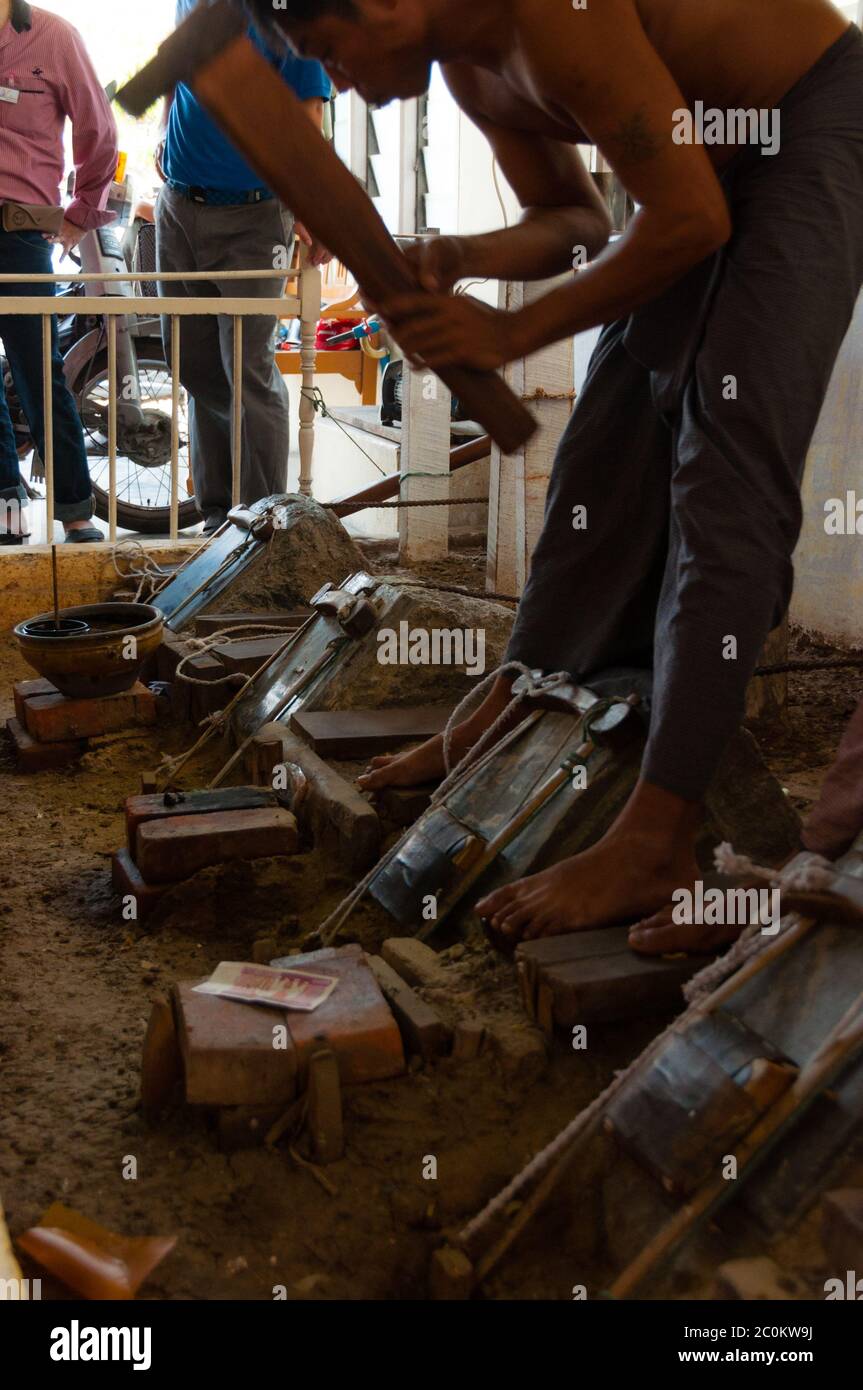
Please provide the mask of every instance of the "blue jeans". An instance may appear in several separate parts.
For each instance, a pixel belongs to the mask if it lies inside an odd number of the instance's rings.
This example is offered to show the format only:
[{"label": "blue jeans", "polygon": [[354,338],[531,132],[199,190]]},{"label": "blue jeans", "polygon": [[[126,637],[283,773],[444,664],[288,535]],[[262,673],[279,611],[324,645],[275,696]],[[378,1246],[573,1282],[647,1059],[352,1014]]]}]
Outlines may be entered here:
[{"label": "blue jeans", "polygon": [[[56,515],[63,522],[86,520],[93,515],[92,490],[81,420],[73,397],[65,381],[58,339],[56,318],[52,330],[53,405]],[[44,457],[44,422],[42,376],[42,329],[40,316],[0,316],[0,333],[21,405],[40,454]],[[39,232],[15,233],[0,230],[0,274],[52,273],[52,247]],[[26,499],[19,481],[19,461],[12,422],[2,380],[0,380],[0,499]],[[53,284],[0,284],[0,296],[21,295],[53,297],[55,290]]]}]

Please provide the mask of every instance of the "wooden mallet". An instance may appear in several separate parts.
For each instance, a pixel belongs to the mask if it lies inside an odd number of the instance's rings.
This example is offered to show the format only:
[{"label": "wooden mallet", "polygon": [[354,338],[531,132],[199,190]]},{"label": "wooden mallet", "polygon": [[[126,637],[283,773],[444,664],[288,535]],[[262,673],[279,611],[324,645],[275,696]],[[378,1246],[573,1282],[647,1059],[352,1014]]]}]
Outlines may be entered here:
[{"label": "wooden mallet", "polygon": [[[137,117],[181,82],[187,84],[272,191],[323,245],[348,267],[366,293],[380,305],[393,295],[420,290],[414,271],[396,245],[365,191],[310,121],[299,99],[247,37],[248,15],[238,0],[216,0],[214,4],[199,6],[160,47],[155,57],[117,95],[118,104]],[[515,453],[537,429],[534,417],[497,374],[453,366],[439,373],[444,382],[505,453]]]}]

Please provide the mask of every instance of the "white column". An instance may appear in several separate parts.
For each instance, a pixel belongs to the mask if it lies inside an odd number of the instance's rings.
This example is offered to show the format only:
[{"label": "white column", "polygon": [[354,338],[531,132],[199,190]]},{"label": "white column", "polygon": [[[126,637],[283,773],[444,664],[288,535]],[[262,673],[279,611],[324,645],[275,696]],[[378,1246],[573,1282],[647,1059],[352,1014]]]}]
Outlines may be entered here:
[{"label": "white column", "polygon": [[[504,455],[495,445],[492,449],[490,487],[487,575],[487,591],[520,596],[530,573],[531,557],[542,528],[546,495],[555,452],[573,408],[574,364],[573,338],[569,336],[528,358],[508,364],[503,376],[518,397],[525,398],[540,427],[518,454]],[[571,274],[547,281],[535,282],[510,282],[500,285],[500,306],[512,312],[571,282]]]},{"label": "white column", "polygon": [[[412,371],[405,362],[403,382],[401,470],[402,480],[400,498],[403,502],[444,499],[449,496],[449,464],[451,429],[451,396],[444,384],[432,373],[423,369]],[[404,509],[399,512],[399,560],[406,563],[443,558],[449,550],[449,508],[444,506]]]}]

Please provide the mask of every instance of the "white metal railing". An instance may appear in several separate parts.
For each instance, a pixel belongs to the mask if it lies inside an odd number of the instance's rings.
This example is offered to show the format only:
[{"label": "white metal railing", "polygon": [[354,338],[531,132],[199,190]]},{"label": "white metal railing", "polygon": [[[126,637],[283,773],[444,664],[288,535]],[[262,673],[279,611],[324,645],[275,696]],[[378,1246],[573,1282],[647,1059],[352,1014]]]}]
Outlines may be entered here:
[{"label": "white metal railing", "polygon": [[[301,383],[299,413],[300,493],[309,496],[312,490],[315,411],[313,393],[316,362],[315,335],[321,312],[321,270],[303,264],[299,269],[277,274],[299,282],[299,295],[276,298],[89,296],[68,298],[0,295],[0,315],[42,316],[43,392],[45,444],[44,461],[48,541],[53,535],[55,499],[54,460],[54,420],[51,318],[71,313],[107,318],[108,396],[109,540],[117,540],[117,456],[118,440],[117,391],[117,318],[169,316],[172,324],[170,366],[172,382],[170,496],[170,538],[176,540],[179,532],[180,376],[181,318],[192,315],[225,315],[232,318],[234,334],[232,414],[232,505],[241,503],[242,430],[243,418],[242,381],[243,319],[250,315],[301,319]],[[59,284],[214,281],[274,279],[272,266],[266,269],[211,272],[141,272],[57,274],[0,274],[0,285],[48,283]]]}]

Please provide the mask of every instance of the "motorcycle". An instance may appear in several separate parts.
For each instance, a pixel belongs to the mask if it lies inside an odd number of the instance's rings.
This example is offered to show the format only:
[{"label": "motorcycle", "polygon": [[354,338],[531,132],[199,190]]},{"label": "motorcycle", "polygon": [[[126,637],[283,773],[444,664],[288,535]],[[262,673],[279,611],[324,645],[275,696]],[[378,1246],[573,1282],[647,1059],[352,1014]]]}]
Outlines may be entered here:
[{"label": "motorcycle", "polygon": [[[135,276],[155,269],[155,226],[139,207],[134,216],[123,185],[115,185],[116,196],[107,205],[120,216],[113,226],[86,232],[72,260],[84,271],[95,274],[129,273],[129,281],[74,282],[58,287],[58,332],[66,379],[82,419],[97,518],[109,520],[109,378],[107,317],[77,314],[74,305],[76,297],[136,297]],[[154,284],[144,279],[137,294],[155,298],[153,315],[119,316],[117,336],[117,522],[121,528],[145,534],[168,534],[170,520],[172,376],[163,345]],[[0,365],[21,461],[32,451],[31,481],[44,481],[44,467],[32,440],[5,355],[0,353]],[[188,419],[185,395],[180,393],[180,477],[191,494],[188,448]],[[193,497],[179,501],[179,528],[195,526],[201,519]],[[25,489],[34,496],[33,488],[22,478]],[[115,227],[125,231],[122,242]]]}]

